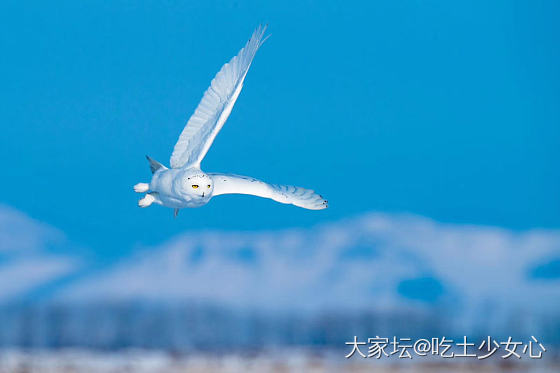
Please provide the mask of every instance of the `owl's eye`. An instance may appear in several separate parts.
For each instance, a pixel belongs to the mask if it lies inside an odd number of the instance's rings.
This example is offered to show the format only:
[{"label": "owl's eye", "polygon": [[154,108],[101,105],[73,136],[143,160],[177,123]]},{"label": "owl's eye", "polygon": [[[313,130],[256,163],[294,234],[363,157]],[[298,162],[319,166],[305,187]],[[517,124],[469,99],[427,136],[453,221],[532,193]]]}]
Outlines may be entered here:
[{"label": "owl's eye", "polygon": [[193,190],[194,189],[196,189],[200,186],[196,185],[192,185]]},{"label": "owl's eye", "polygon": [[209,188],[212,186],[209,184],[206,186]]}]

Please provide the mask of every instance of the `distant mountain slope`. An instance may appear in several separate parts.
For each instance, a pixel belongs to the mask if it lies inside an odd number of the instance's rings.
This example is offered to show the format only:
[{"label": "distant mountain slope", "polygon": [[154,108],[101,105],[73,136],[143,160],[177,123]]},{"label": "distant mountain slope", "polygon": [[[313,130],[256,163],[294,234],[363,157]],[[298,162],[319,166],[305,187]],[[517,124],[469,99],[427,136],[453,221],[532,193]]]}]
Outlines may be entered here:
[{"label": "distant mountain slope", "polygon": [[[0,230],[17,249],[12,251],[10,244],[0,246],[2,252],[20,258],[2,262],[0,281],[0,289],[10,289],[12,277],[29,284],[16,291],[11,289],[0,297],[6,303],[13,303],[0,317],[6,323],[17,323],[20,316],[18,299],[32,287],[72,271],[85,273],[60,286],[32,312],[39,325],[60,323],[66,332],[55,331],[53,335],[66,335],[65,344],[84,344],[80,336],[95,334],[87,320],[99,318],[111,337],[96,339],[95,345],[143,345],[152,327],[171,333],[155,344],[167,347],[173,339],[181,347],[213,341],[214,332],[230,333],[227,340],[234,344],[254,338],[247,328],[282,343],[292,340],[309,343],[337,340],[344,334],[380,330],[423,333],[527,334],[546,333],[556,339],[560,333],[560,231],[535,230],[518,232],[492,227],[440,223],[414,215],[371,213],[362,216],[306,229],[250,232],[189,232],[142,251],[100,271],[86,272],[88,266],[76,267],[74,258],[50,254],[43,241],[51,243],[50,228],[38,229],[31,220],[18,216],[20,228]],[[29,275],[51,262],[59,264],[58,270],[41,277]],[[0,210],[0,218],[7,222],[12,210]],[[135,337],[125,330],[133,330],[140,334]]]},{"label": "distant mountain slope", "polygon": [[68,244],[62,232],[43,223],[34,220],[14,209],[0,204],[0,304],[24,299],[38,289],[62,278],[78,270],[80,261],[75,258],[60,252]]},{"label": "distant mountain slope", "polygon": [[522,315],[525,320],[537,320],[560,312],[560,272],[549,269],[548,277],[538,275],[560,259],[560,232],[539,230],[516,232],[498,228],[438,223],[418,216],[373,213],[364,216],[311,228],[266,232],[194,232],[175,237],[159,246],[147,250],[103,273],[73,284],[59,294],[60,299],[76,301],[106,300],[167,302],[197,300],[243,309],[310,312],[330,310],[340,311],[373,310],[431,309],[449,315],[457,327],[471,328],[508,323],[508,318]]},{"label": "distant mountain slope", "polygon": [[529,301],[538,301],[540,310],[555,309],[560,305],[554,296],[560,295],[560,273],[551,273],[545,277],[539,275],[548,264],[560,259],[560,232],[538,230],[523,232],[514,232],[498,228],[463,225],[443,224],[417,216],[372,213],[361,217],[311,228],[266,232],[196,232],[186,233],[141,253],[92,278],[73,284],[59,295],[67,299],[135,299],[166,300],[200,298],[241,306],[306,309],[330,307],[336,308],[391,307],[413,301],[423,304],[441,305],[449,301],[456,306],[471,306],[480,302],[522,307]]}]

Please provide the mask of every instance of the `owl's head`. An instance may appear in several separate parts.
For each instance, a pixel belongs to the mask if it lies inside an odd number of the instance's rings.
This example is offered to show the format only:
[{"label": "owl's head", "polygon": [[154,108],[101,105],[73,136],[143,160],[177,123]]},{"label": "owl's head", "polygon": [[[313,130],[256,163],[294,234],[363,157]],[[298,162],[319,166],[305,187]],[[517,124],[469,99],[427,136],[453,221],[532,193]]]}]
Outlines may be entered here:
[{"label": "owl's head", "polygon": [[210,197],[212,193],[213,189],[213,182],[211,178],[206,174],[201,171],[197,170],[195,171],[188,171],[183,174],[181,178],[181,191],[185,194],[193,198],[201,198]]}]

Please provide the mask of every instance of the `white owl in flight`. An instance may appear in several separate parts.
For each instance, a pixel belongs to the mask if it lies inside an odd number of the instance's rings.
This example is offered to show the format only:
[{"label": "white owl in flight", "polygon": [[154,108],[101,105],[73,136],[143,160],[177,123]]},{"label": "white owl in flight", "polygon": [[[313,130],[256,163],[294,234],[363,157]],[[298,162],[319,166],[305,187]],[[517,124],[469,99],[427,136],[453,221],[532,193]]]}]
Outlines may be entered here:
[{"label": "white owl in flight", "polygon": [[139,183],[134,186],[135,192],[147,194],[137,203],[141,207],[147,207],[154,203],[173,208],[176,217],[179,209],[199,207],[207,204],[212,197],[225,194],[244,194],[267,198],[279,202],[313,210],[325,209],[328,202],[312,190],[291,186],[267,184],[254,178],[230,174],[206,173],[201,170],[200,164],[230,114],[242,88],[247,73],[257,51],[267,38],[263,38],[266,27],[260,26],[253,34],[245,46],[232,60],[224,65],[212,81],[198,106],[180,135],[170,159],[170,169],[147,156],[153,176],[150,183]]}]

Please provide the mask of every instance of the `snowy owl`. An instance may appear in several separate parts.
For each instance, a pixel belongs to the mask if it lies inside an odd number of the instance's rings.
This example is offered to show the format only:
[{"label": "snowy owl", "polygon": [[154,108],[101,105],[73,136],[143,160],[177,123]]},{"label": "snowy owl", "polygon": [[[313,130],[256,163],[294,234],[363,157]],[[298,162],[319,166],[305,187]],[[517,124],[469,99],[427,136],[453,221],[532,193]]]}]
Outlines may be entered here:
[{"label": "snowy owl", "polygon": [[291,186],[269,184],[251,177],[217,173],[204,173],[199,166],[228,117],[241,91],[244,80],[256,53],[266,39],[264,35],[266,27],[260,26],[252,35],[248,42],[240,52],[221,68],[204,94],[198,106],[180,135],[170,159],[170,169],[147,156],[152,174],[151,183],[137,183],[133,189],[138,193],[147,193],[137,204],[141,207],[147,207],[154,203],[173,208],[175,217],[180,209],[199,207],[207,204],[212,197],[225,194],[244,194],[267,198],[279,202],[313,210],[325,209],[328,202],[312,190]]}]

